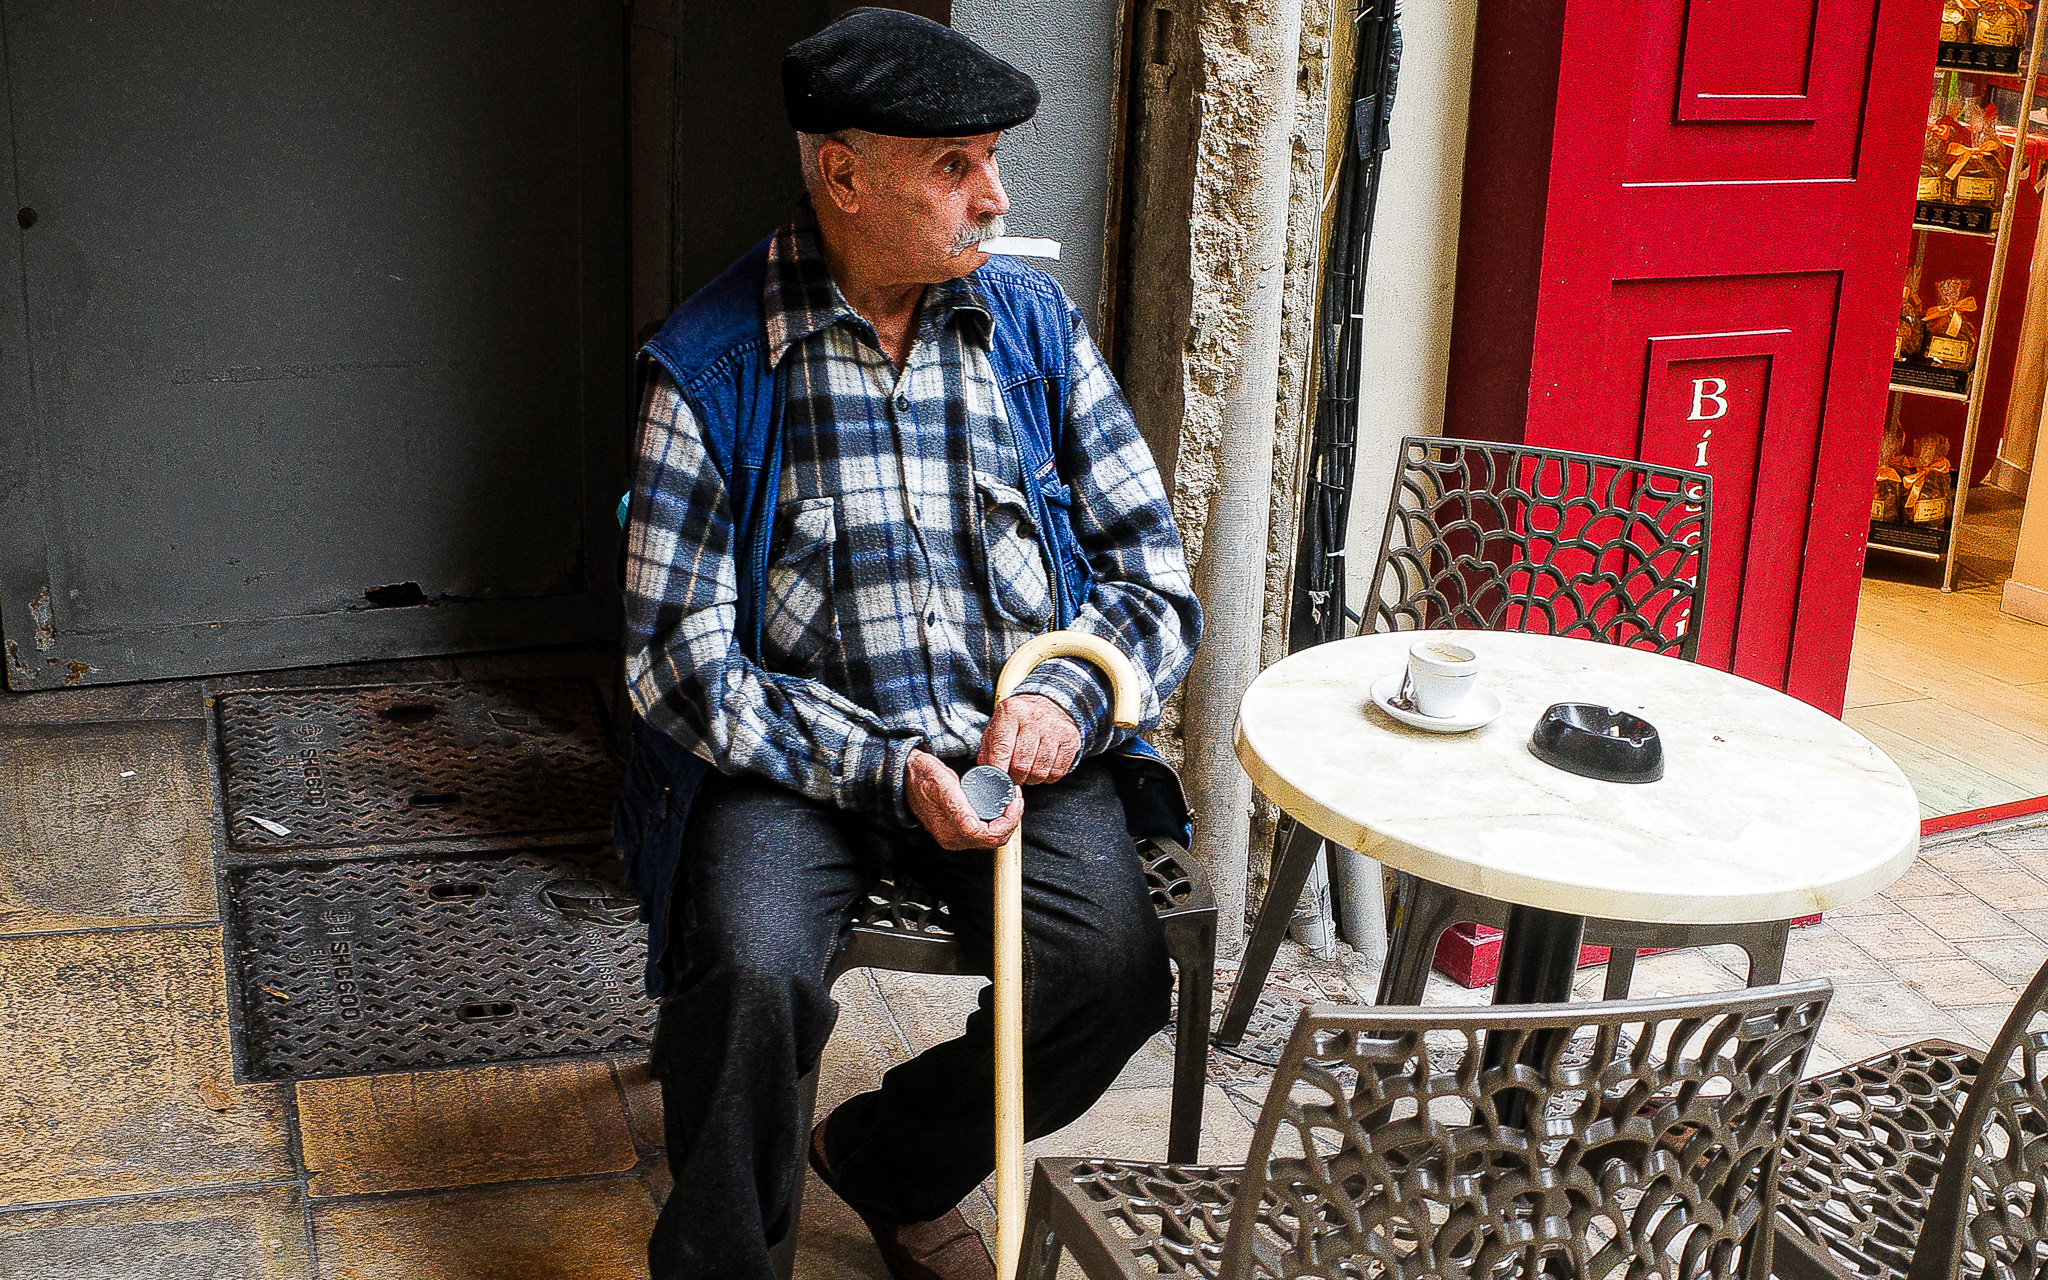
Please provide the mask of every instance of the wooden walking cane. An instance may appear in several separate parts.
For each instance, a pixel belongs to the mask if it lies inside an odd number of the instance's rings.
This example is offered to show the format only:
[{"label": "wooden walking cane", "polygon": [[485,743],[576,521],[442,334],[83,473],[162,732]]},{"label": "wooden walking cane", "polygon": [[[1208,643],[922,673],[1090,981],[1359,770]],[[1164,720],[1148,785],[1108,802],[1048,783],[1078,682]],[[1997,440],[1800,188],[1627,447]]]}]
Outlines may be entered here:
[{"label": "wooden walking cane", "polygon": [[[994,989],[996,1236],[996,1265],[999,1280],[1015,1280],[1021,1255],[1025,1187],[1022,1154],[1024,1139],[1022,1057],[1023,1048],[1022,831],[1021,823],[997,853],[994,881]],[[1018,648],[1002,667],[994,696],[998,707],[1034,669],[1046,661],[1064,656],[1089,661],[1104,672],[1113,693],[1113,723],[1123,729],[1139,723],[1140,688],[1136,671],[1121,650],[1095,635],[1060,629],[1035,637]]]}]

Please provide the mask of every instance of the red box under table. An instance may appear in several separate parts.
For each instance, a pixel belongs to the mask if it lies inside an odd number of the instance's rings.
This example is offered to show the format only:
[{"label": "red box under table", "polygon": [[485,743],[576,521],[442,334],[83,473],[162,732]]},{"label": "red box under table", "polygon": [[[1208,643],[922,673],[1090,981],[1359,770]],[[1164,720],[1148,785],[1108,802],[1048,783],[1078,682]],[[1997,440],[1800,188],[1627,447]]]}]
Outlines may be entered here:
[{"label": "red box under table", "polygon": [[[1434,967],[1468,989],[1490,985],[1496,980],[1500,962],[1502,931],[1489,926],[1461,922],[1447,931],[1440,938],[1434,959]],[[1609,948],[1589,945],[1581,948],[1579,963],[1580,968],[1605,963]],[[1814,923],[1821,919],[1820,914],[1798,917],[1791,922],[1794,928]],[[1659,949],[1638,953],[1644,955],[1657,954]]]}]

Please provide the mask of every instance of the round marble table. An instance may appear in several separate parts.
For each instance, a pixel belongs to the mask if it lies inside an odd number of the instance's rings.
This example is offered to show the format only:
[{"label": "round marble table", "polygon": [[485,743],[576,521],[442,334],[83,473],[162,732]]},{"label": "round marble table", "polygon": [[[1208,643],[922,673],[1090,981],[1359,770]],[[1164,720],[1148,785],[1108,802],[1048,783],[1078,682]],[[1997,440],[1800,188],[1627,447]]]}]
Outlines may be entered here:
[{"label": "round marble table", "polygon": [[[1262,792],[1322,836],[1400,870],[1495,899],[1564,913],[1649,922],[1725,923],[1785,919],[1846,905],[1886,886],[1909,867],[1918,849],[1920,817],[1914,792],[1895,764],[1868,740],[1829,715],[1784,694],[1713,668],[1613,645],[1530,634],[1460,631],[1372,635],[1313,647],[1272,665],[1247,689],[1236,728],[1236,753]],[[1431,634],[1449,636],[1480,654],[1481,683],[1501,696],[1504,713],[1489,726],[1463,734],[1437,734],[1401,725],[1370,701],[1372,680],[1403,668],[1408,647]],[[1527,747],[1531,731],[1548,705],[1569,700],[1599,703],[1639,714],[1658,727],[1666,756],[1665,776],[1648,784],[1609,783],[1569,773],[1537,759]]]},{"label": "round marble table", "polygon": [[[1459,631],[1370,635],[1309,648],[1271,666],[1247,689],[1236,727],[1236,753],[1258,788],[1304,825],[1336,843],[1424,879],[1512,904],[1495,999],[1500,1003],[1568,999],[1586,916],[1657,923],[1728,923],[1784,920],[1845,905],[1883,888],[1907,870],[1918,850],[1920,817],[1914,792],[1895,764],[1873,744],[1831,716],[1791,697],[1719,670],[1635,649],[1535,634]],[[1479,653],[1482,683],[1500,696],[1504,712],[1483,729],[1440,735],[1405,726],[1375,706],[1367,692],[1375,679],[1403,669],[1410,645],[1430,635],[1445,635]],[[1639,714],[1658,728],[1667,761],[1663,778],[1648,784],[1605,783],[1539,761],[1527,746],[1533,727],[1549,705],[1570,700],[1602,704]]]}]

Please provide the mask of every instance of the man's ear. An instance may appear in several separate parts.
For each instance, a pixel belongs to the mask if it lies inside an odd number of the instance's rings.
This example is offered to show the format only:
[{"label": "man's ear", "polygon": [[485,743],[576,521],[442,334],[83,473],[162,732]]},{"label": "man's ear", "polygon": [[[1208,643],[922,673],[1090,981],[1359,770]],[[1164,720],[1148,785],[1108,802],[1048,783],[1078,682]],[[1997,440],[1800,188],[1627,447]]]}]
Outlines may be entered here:
[{"label": "man's ear", "polygon": [[834,139],[827,139],[819,147],[818,166],[827,197],[840,212],[851,215],[858,213],[861,201],[860,184],[855,180],[861,164],[860,156],[845,143]]}]

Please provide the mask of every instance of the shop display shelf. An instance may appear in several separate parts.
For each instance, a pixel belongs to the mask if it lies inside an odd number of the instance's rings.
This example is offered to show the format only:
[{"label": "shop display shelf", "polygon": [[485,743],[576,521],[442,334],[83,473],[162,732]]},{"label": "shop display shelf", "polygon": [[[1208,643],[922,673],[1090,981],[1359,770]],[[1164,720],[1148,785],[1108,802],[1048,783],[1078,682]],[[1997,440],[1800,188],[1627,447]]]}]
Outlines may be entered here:
[{"label": "shop display shelf", "polygon": [[1912,224],[1912,229],[1916,231],[1969,237],[1991,241],[1996,241],[1996,230],[1977,231],[1955,226],[1951,226],[1923,221],[1916,219]]},{"label": "shop display shelf", "polygon": [[1962,402],[1969,402],[1971,395],[1971,372],[1938,368],[1920,361],[1895,361],[1890,379],[1890,391]]},{"label": "shop display shelf", "polygon": [[2007,76],[2018,76],[2027,52],[2026,46],[2001,47],[1942,41],[1938,46],[1936,65],[1938,69]]},{"label": "shop display shelf", "polygon": [[1921,396],[1957,402],[1967,402],[1970,398],[1968,394],[1917,386],[1903,385],[1895,381],[1890,385],[1889,390],[1896,393]]},{"label": "shop display shelf", "polygon": [[[2005,265],[2012,241],[2022,175],[2048,156],[2048,137],[2033,125],[2048,26],[2037,19],[2026,24],[2024,48],[1945,42],[1938,44],[1932,90],[1947,98],[1961,92],[1957,80],[2005,79],[2017,94],[2017,104],[2000,104],[1994,119],[2011,119],[1996,125],[1996,139],[2009,149],[2002,190],[1996,205],[1961,205],[1916,200],[1911,227],[1911,260],[1906,279],[1909,292],[1918,287],[1934,235],[1960,235],[1989,243],[1988,275],[1975,341],[1976,366],[1981,369],[1994,349]],[[1894,362],[1890,385],[1886,438],[1903,441],[1907,395],[1947,401],[1962,405],[1961,437],[1951,456],[1973,459],[1987,387],[1975,370],[1942,370],[1918,359]],[[1871,523],[1867,548],[1937,562],[1942,592],[1953,591],[1957,567],[1952,529],[1961,522],[1970,495],[1965,485],[1953,494],[1946,525],[1934,527],[1897,523]]]},{"label": "shop display shelf", "polygon": [[1948,543],[1949,531],[1946,525],[1931,526],[1889,521],[1871,521],[1866,548],[1933,560],[1942,560]]},{"label": "shop display shelf", "polygon": [[1995,238],[2000,224],[2000,209],[1994,206],[1972,205],[1958,205],[1941,202],[1921,200],[1916,202],[1913,223],[1915,229]]}]

